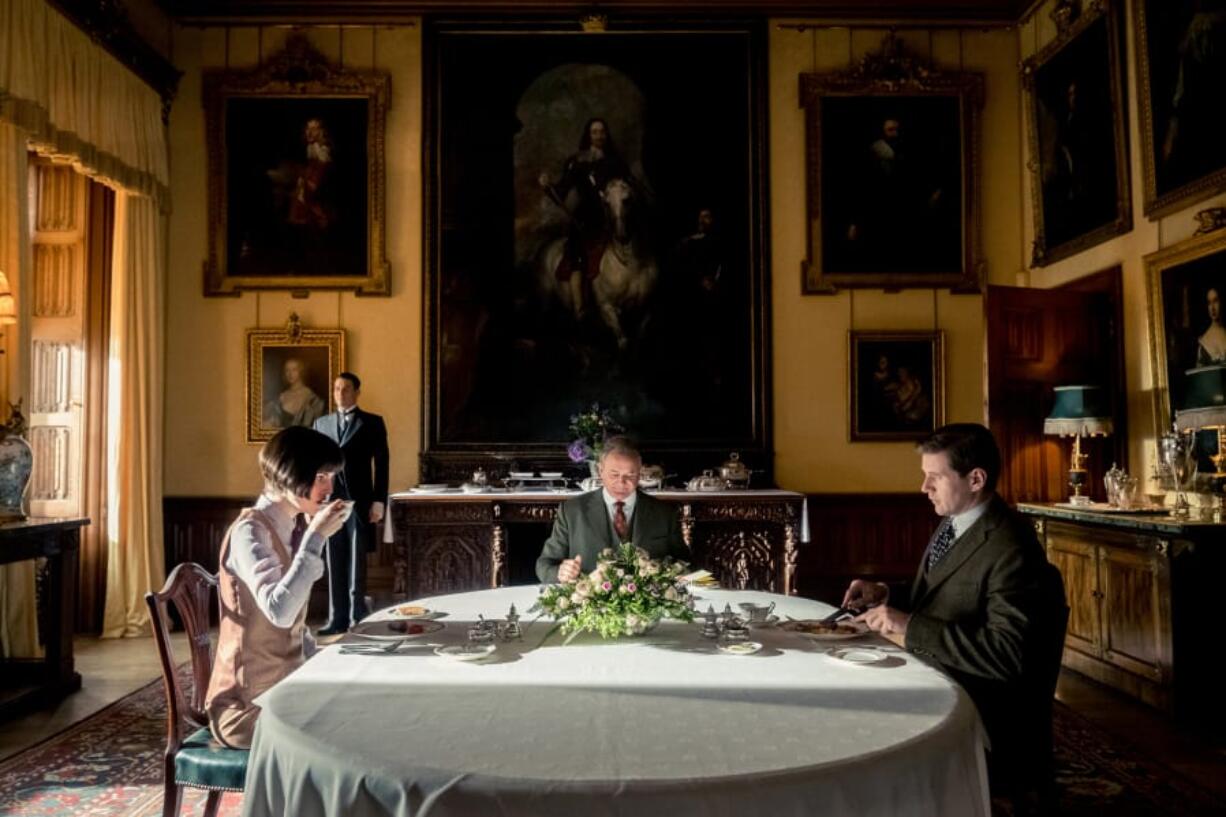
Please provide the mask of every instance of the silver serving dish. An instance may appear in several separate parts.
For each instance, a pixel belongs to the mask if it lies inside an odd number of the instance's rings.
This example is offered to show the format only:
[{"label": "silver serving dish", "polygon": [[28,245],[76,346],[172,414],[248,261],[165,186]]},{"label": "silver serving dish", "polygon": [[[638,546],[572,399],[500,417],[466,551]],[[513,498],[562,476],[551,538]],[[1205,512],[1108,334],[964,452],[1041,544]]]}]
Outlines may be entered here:
[{"label": "silver serving dish", "polygon": [[716,476],[714,470],[710,469],[705,469],[702,474],[691,479],[686,486],[686,491],[701,492],[712,492],[725,490],[728,487],[727,482],[723,477]]},{"label": "silver serving dish", "polygon": [[748,488],[751,476],[751,470],[741,461],[738,452],[732,452],[728,460],[723,463],[719,470],[719,476],[725,481],[727,488]]}]

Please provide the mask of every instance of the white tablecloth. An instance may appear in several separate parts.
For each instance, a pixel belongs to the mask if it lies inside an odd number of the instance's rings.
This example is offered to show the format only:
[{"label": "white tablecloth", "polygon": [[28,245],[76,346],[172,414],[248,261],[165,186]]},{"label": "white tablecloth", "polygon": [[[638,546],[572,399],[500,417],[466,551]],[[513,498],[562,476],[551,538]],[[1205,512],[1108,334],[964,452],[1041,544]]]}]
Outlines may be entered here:
[{"label": "white tablecloth", "polygon": [[[850,665],[800,636],[767,627],[753,630],[765,648],[754,656],[725,656],[699,635],[699,625],[666,622],[644,637],[610,641],[582,635],[564,647],[559,633],[539,645],[551,623],[543,620],[527,628],[523,643],[500,644],[494,658],[473,665],[434,656],[431,645],[463,642],[467,621],[504,616],[513,600],[522,613],[537,594],[536,587],[515,587],[422,600],[430,608],[448,612],[446,630],[387,655],[347,655],[330,646],[262,698],[243,802],[244,815],[515,815],[666,815],[670,817],[737,815],[989,815],[982,729],[966,692],[938,671],[900,650],[878,665]],[[699,609],[747,600],[777,602],[776,612],[802,618],[822,615],[831,608],[817,602],[762,593],[700,590]]]}]

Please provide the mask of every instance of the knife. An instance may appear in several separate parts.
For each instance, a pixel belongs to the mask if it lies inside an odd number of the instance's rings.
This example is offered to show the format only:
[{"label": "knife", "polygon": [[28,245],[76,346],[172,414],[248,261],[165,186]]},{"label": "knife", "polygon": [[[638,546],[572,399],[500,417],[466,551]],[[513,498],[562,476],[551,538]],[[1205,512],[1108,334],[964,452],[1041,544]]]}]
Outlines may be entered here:
[{"label": "knife", "polygon": [[838,607],[833,613],[821,620],[821,624],[834,624],[842,618],[846,616],[854,616],[859,615],[860,611],[844,607]]}]

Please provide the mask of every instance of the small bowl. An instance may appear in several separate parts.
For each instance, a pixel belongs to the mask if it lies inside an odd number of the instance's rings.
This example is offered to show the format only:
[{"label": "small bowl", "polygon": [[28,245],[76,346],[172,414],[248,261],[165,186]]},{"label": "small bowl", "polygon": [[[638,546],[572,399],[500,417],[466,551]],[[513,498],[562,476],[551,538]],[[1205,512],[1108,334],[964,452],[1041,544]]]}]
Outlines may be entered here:
[{"label": "small bowl", "polygon": [[513,479],[529,479],[533,477],[533,472],[511,471],[508,476]]},{"label": "small bowl", "polygon": [[745,656],[754,654],[760,651],[763,646],[761,643],[752,641],[737,641],[726,644],[717,644],[717,647],[722,653],[735,656]]},{"label": "small bowl", "polygon": [[559,479],[563,477],[563,473],[555,471],[540,471],[540,478],[551,479]]}]

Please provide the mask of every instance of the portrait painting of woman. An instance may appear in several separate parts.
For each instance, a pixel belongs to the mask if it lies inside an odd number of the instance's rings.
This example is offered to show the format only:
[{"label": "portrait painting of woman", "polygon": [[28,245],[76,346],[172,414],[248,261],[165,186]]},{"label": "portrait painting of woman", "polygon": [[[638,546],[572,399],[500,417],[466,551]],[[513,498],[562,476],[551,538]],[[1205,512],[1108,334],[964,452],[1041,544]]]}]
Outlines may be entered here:
[{"label": "portrait painting of woman", "polygon": [[331,381],[340,370],[343,357],[343,341],[340,330],[302,330],[294,317],[290,322],[299,335],[294,339],[285,330],[266,329],[248,330],[248,442],[266,441],[282,429],[293,427],[311,428],[315,420],[328,412]]}]

